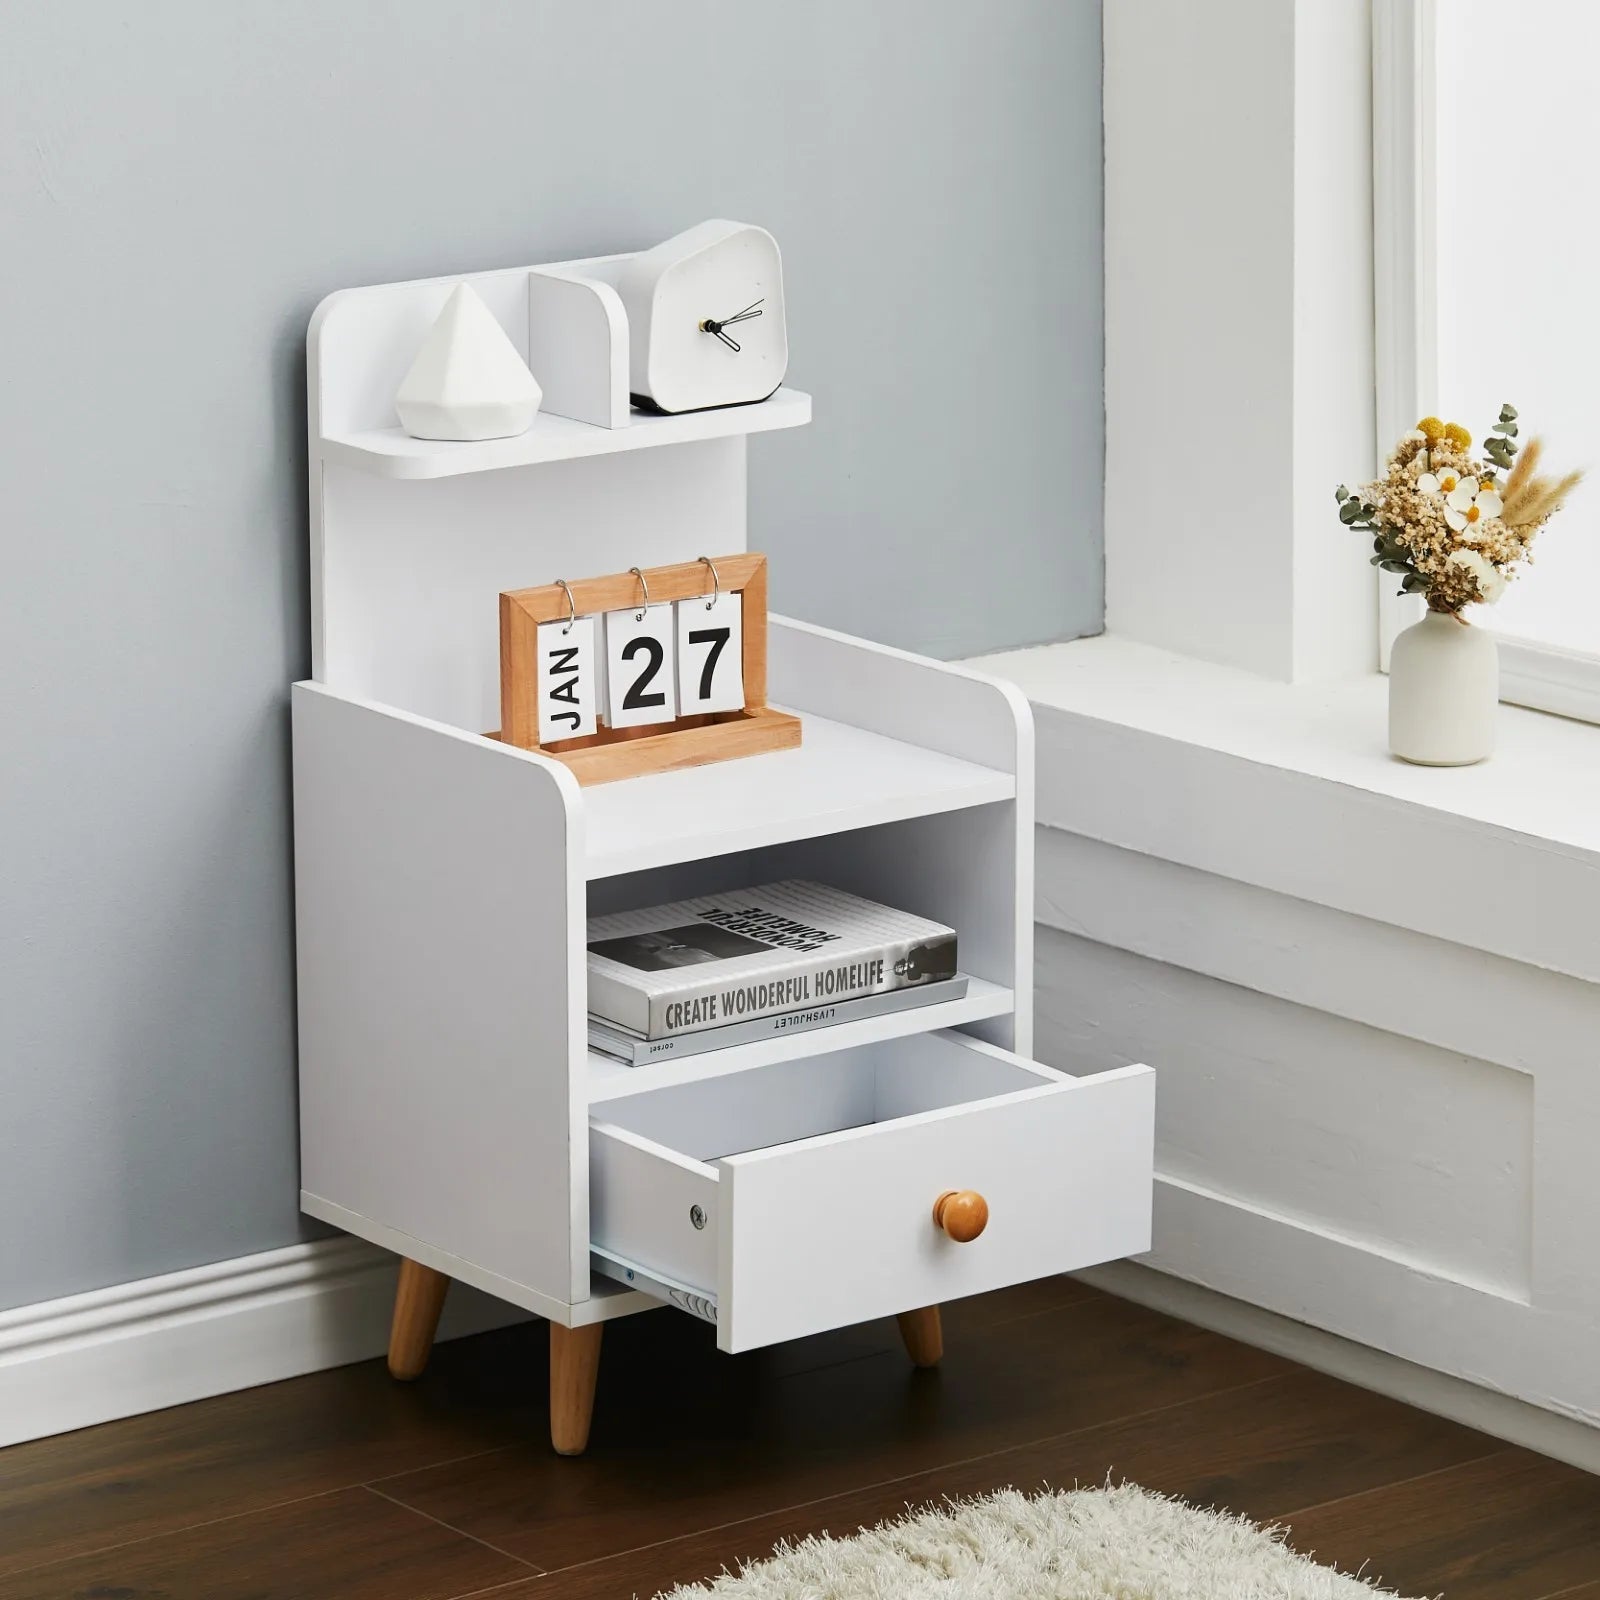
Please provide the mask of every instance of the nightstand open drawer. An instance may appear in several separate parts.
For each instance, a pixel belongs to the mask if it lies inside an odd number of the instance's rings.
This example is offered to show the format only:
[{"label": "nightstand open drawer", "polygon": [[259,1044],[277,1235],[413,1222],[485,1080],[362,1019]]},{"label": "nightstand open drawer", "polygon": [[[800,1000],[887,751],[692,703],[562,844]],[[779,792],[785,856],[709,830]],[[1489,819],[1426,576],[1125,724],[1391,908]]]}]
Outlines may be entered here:
[{"label": "nightstand open drawer", "polygon": [[[954,1031],[903,1038],[610,1100],[590,1116],[591,1236],[594,1268],[717,1323],[719,1347],[735,1352],[1145,1251],[1150,1243],[1154,1073],[1139,1065],[1077,1080]],[[971,1242],[957,1243],[934,1221],[935,1201],[950,1190],[975,1191],[988,1203],[988,1226]]]}]

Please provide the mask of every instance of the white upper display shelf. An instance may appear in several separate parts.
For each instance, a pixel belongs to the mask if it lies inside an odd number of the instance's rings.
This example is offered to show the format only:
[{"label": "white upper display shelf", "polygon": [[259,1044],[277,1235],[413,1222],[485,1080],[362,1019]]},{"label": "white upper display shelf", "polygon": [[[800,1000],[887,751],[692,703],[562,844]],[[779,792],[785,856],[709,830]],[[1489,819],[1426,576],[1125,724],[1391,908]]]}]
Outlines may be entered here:
[{"label": "white upper display shelf", "polygon": [[322,457],[395,479],[431,479],[801,426],[812,419],[811,396],[783,387],[767,400],[756,404],[669,415],[634,414],[625,426],[609,428],[541,411],[529,431],[516,437],[474,442],[422,440],[409,436],[397,425],[321,436]]},{"label": "white upper display shelf", "polygon": [[[315,457],[393,479],[431,479],[795,427],[810,421],[811,397],[786,387],[756,404],[669,415],[638,413],[628,405],[628,321],[614,282],[628,256],[622,255],[346,290],[326,297],[312,317],[308,338],[312,444]],[[453,288],[468,283],[482,298],[534,373],[543,391],[543,404],[530,431],[512,438],[474,442],[413,439],[400,428],[393,403],[401,381]]]}]

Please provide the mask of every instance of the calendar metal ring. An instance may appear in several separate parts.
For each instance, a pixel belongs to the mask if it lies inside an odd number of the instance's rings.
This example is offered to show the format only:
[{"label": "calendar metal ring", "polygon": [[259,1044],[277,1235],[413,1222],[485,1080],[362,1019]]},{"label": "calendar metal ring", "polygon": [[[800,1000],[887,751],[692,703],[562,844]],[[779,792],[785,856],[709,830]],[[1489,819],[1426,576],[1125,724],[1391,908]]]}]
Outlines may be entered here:
[{"label": "calendar metal ring", "polygon": [[714,564],[711,559],[702,555],[696,560],[706,565],[710,571],[713,579],[714,588],[712,597],[707,600],[705,608],[709,611],[714,608],[720,596],[720,579]]},{"label": "calendar metal ring", "polygon": [[556,584],[565,594],[569,608],[569,617],[562,631],[564,636],[569,634],[576,619],[577,615],[574,599],[567,581],[563,579],[557,579]]},{"label": "calendar metal ring", "polygon": [[650,601],[647,581],[643,572],[639,567],[634,566],[629,568],[629,572],[637,576],[643,595],[642,607],[635,615],[635,621],[643,621],[645,616],[645,608],[649,607]]}]

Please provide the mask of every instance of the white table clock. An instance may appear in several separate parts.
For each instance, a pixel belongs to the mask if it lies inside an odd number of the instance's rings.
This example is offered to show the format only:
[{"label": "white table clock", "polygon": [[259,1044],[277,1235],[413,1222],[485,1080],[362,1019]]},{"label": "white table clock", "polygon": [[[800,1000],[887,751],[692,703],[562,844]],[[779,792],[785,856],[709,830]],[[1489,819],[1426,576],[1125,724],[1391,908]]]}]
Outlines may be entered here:
[{"label": "white table clock", "polygon": [[630,342],[630,399],[645,410],[674,413],[764,401],[780,387],[786,371],[788,354],[780,253],[774,236],[758,226],[714,219],[700,224],[632,258],[618,276],[617,290],[628,315]]}]

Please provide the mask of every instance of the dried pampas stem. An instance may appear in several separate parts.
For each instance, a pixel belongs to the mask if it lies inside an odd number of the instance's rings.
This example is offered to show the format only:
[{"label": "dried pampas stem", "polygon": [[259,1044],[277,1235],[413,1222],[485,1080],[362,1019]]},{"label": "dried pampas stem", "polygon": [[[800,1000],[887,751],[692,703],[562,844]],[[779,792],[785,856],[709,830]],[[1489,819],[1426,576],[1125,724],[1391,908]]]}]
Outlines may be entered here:
[{"label": "dried pampas stem", "polygon": [[1531,488],[1533,495],[1531,503],[1519,510],[1514,525],[1520,527],[1532,522],[1546,522],[1562,508],[1562,503],[1585,478],[1580,472],[1568,472],[1560,483],[1550,483],[1549,478],[1536,478]]},{"label": "dried pampas stem", "polygon": [[1520,527],[1546,520],[1559,510],[1565,499],[1582,480],[1584,475],[1580,470],[1569,474],[1556,483],[1546,479],[1535,479],[1525,487],[1515,506],[1508,505],[1502,514],[1508,526]]},{"label": "dried pampas stem", "polygon": [[1502,493],[1502,499],[1508,507],[1514,503],[1520,492],[1530,481],[1541,457],[1543,448],[1541,439],[1534,437],[1527,443],[1509,475]]}]

